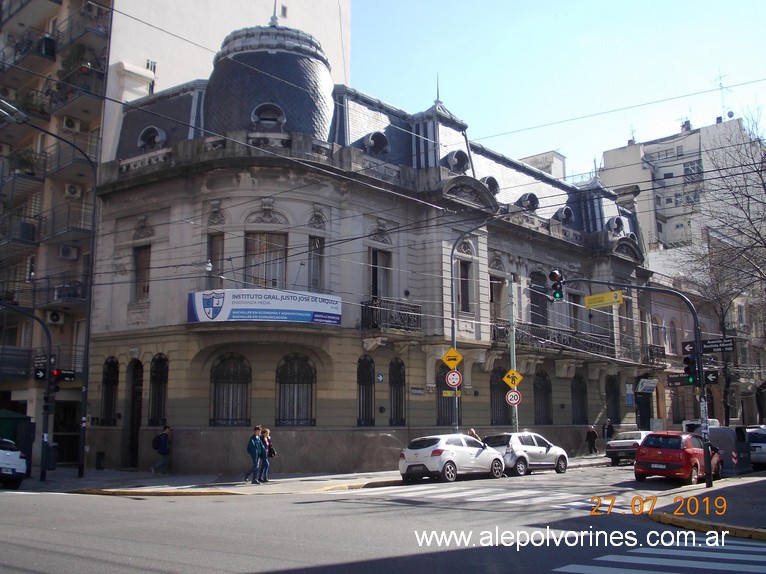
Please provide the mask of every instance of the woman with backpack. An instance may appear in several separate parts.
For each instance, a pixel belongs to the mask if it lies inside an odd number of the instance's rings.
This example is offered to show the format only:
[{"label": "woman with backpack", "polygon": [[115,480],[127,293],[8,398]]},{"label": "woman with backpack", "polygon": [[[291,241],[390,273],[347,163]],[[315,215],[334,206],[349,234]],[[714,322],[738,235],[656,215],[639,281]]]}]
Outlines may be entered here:
[{"label": "woman with backpack", "polygon": [[161,457],[150,469],[153,475],[161,471],[162,474],[166,474],[169,472],[171,448],[170,431],[170,426],[165,425],[162,432],[153,439],[152,445]]}]

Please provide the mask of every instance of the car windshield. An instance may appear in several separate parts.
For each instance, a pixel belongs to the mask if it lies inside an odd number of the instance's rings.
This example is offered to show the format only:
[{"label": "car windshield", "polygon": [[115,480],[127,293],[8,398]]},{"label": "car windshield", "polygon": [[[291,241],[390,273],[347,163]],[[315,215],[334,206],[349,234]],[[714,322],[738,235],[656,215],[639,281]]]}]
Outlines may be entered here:
[{"label": "car windshield", "polygon": [[1,442],[0,440],[0,450],[14,452],[19,451],[19,448],[12,442],[6,440],[2,440]]},{"label": "car windshield", "polygon": [[766,433],[757,432],[753,433],[749,433],[749,439],[751,443],[766,444]]},{"label": "car windshield", "polygon": [[493,436],[488,436],[484,438],[484,443],[491,447],[502,447],[507,445],[509,441],[509,437],[505,435],[497,435]]},{"label": "car windshield", "polygon": [[437,437],[427,437],[423,438],[419,438],[412,440],[409,444],[407,448],[411,450],[417,450],[429,448],[434,446],[439,443],[440,439]]},{"label": "car windshield", "polygon": [[648,435],[641,446],[653,448],[676,449],[681,449],[681,436]]},{"label": "car windshield", "polygon": [[641,436],[642,436],[640,431],[629,431],[627,432],[618,433],[612,440],[641,440]]}]

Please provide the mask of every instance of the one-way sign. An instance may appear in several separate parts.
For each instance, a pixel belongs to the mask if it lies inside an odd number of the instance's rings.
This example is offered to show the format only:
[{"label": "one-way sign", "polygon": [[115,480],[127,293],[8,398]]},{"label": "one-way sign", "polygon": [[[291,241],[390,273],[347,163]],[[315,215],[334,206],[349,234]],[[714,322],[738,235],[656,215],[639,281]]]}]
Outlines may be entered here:
[{"label": "one-way sign", "polygon": [[718,384],[718,371],[704,371],[703,375],[705,384]]}]

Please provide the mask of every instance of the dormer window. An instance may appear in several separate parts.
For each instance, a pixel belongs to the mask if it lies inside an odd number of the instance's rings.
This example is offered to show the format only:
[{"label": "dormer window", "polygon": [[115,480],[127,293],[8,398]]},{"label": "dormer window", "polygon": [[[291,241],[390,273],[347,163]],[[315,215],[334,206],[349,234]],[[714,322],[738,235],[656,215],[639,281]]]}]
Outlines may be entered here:
[{"label": "dormer window", "polygon": [[364,145],[367,152],[373,154],[378,155],[387,154],[390,150],[390,145],[387,136],[381,132],[377,131],[369,134],[364,138]]},{"label": "dormer window", "polygon": [[143,151],[149,151],[163,148],[167,139],[166,133],[160,128],[153,126],[151,126],[144,129],[139,136],[137,146]]},{"label": "dormer window", "polygon": [[268,103],[257,106],[253,111],[251,115],[251,121],[255,131],[266,132],[283,132],[286,119],[283,111],[278,105]]}]

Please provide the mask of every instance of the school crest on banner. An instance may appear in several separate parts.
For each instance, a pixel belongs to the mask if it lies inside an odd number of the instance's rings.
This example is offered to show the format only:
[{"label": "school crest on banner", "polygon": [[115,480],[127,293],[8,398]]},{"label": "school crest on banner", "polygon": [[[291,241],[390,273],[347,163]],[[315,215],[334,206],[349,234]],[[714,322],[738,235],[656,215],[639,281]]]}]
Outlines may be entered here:
[{"label": "school crest on banner", "polygon": [[202,298],[202,304],[205,315],[212,320],[218,316],[223,307],[225,296],[225,292],[212,292],[208,293],[203,293]]}]

